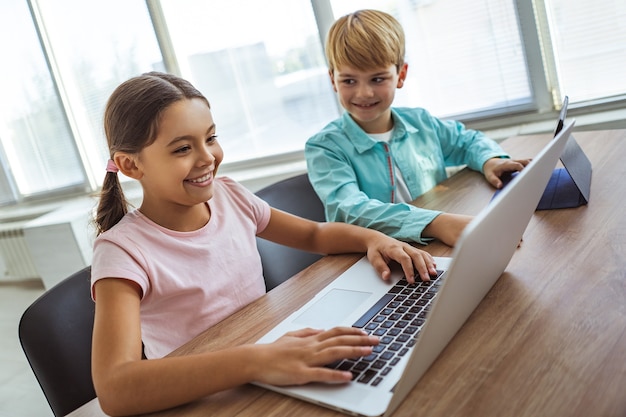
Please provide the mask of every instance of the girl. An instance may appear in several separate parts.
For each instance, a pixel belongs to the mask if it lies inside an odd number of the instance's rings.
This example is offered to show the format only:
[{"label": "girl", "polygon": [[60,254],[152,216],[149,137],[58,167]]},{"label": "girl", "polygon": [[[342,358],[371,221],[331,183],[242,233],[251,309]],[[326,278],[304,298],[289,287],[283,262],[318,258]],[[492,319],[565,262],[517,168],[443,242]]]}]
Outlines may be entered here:
[{"label": "girl", "polygon": [[[338,359],[368,355],[379,340],[352,328],[335,328],[328,330],[305,329],[287,334],[274,343],[263,345],[253,344],[191,356],[163,357],[201,332],[264,294],[265,290],[260,260],[255,243],[255,235],[282,244],[318,253],[366,252],[369,260],[384,280],[391,274],[387,262],[397,261],[408,278],[416,271],[424,281],[435,272],[434,261],[429,254],[375,231],[341,223],[316,223],[271,208],[262,200],[229,178],[216,176],[223,156],[207,99],[188,82],[170,74],[152,72],[131,79],[121,84],[112,94],[105,109],[104,126],[111,158],[108,164],[96,217],[98,236],[95,242],[92,269],[92,293],[96,306],[93,341],[92,368],[94,384],[102,409],[109,415],[139,414],[176,406],[213,393],[253,381],[277,385],[302,384],[314,381],[333,383],[348,382],[351,378],[351,373],[328,369],[323,366]],[[117,175],[117,170],[141,183],[144,197],[139,208],[129,212]],[[148,359],[142,361],[142,342]]]}]

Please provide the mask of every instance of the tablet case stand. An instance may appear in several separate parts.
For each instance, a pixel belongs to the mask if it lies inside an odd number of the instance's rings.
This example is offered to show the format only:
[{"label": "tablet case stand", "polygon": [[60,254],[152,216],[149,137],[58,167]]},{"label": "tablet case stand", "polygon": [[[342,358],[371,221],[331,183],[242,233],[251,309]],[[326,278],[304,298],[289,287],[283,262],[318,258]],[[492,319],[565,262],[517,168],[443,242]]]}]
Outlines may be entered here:
[{"label": "tablet case stand", "polygon": [[[546,210],[568,208],[573,208],[585,205],[589,202],[592,167],[589,160],[574,138],[571,135],[560,158],[563,168],[556,168],[553,173],[538,204],[537,210]],[[502,178],[504,184],[503,188],[514,178],[517,173],[515,171],[506,178]],[[497,190],[494,194],[494,196],[501,190]]]}]

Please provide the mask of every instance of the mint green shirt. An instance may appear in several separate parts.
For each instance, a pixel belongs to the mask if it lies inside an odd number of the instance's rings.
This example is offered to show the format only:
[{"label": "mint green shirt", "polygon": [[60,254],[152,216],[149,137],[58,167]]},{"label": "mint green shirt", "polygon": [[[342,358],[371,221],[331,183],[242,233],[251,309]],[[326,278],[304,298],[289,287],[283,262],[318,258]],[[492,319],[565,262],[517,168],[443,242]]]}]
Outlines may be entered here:
[{"label": "mint green shirt", "polygon": [[466,129],[462,123],[437,119],[422,108],[391,108],[394,130],[389,143],[374,140],[358,126],[346,111],[341,118],[332,122],[308,140],[305,146],[305,155],[309,178],[324,205],[327,220],[345,222],[375,229],[400,240],[418,242],[424,244],[429,240],[421,237],[423,229],[441,212],[419,208],[409,204],[396,201],[396,169],[400,171],[413,200],[447,178],[446,167],[466,165],[471,169],[481,172],[483,164],[489,159],[495,157],[509,157],[498,144],[479,131]]}]

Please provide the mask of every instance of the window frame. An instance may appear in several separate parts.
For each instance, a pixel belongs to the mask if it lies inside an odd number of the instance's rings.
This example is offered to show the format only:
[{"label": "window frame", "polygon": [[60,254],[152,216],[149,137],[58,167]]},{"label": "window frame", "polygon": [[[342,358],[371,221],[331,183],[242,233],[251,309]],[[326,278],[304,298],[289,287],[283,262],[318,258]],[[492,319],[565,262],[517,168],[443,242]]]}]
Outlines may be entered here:
[{"label": "window frame", "polygon": [[[531,91],[531,103],[472,113],[449,116],[463,122],[469,127],[487,132],[553,120],[559,110],[562,96],[557,75],[555,58],[550,40],[550,31],[545,0],[513,0],[518,20],[527,66]],[[89,156],[85,144],[81,137],[80,120],[76,120],[72,112],[71,99],[63,88],[63,76],[54,61],[54,48],[46,37],[45,22],[40,13],[37,0],[26,0],[32,16],[33,22],[53,84],[63,108],[66,120],[82,164],[81,168],[86,179],[84,184],[27,196],[20,195],[11,176],[6,175],[14,196],[14,202],[0,203],[0,207],[94,193],[98,191],[100,185],[91,168],[95,158]],[[262,186],[258,175],[250,175],[253,170],[268,182],[306,170],[303,149],[242,162],[224,162],[222,172],[241,179],[256,177],[255,184]],[[180,75],[180,68],[169,36],[160,0],[145,0],[146,5],[158,43],[165,68],[168,72]],[[626,94],[618,96],[608,97],[592,101],[570,104],[569,116],[576,117],[602,113],[609,118],[609,126],[623,126],[623,113],[626,108]],[[320,40],[323,46],[326,33],[336,18],[333,14],[330,0],[310,0],[316,21]],[[337,106],[337,117],[341,112],[341,107]],[[597,125],[592,121],[588,123],[592,128]],[[3,172],[10,173],[10,169],[4,168]],[[611,122],[612,115],[616,120]]]}]

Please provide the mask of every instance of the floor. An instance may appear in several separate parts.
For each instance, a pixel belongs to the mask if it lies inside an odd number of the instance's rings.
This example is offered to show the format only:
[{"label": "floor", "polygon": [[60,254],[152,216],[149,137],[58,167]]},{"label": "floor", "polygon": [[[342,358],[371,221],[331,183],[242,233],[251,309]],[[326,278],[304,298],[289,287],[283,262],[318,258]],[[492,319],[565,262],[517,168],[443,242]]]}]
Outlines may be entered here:
[{"label": "floor", "polygon": [[0,417],[52,417],[53,414],[22,351],[18,337],[18,324],[23,311],[37,298],[45,291],[41,280],[29,280],[27,281],[0,281]]}]

